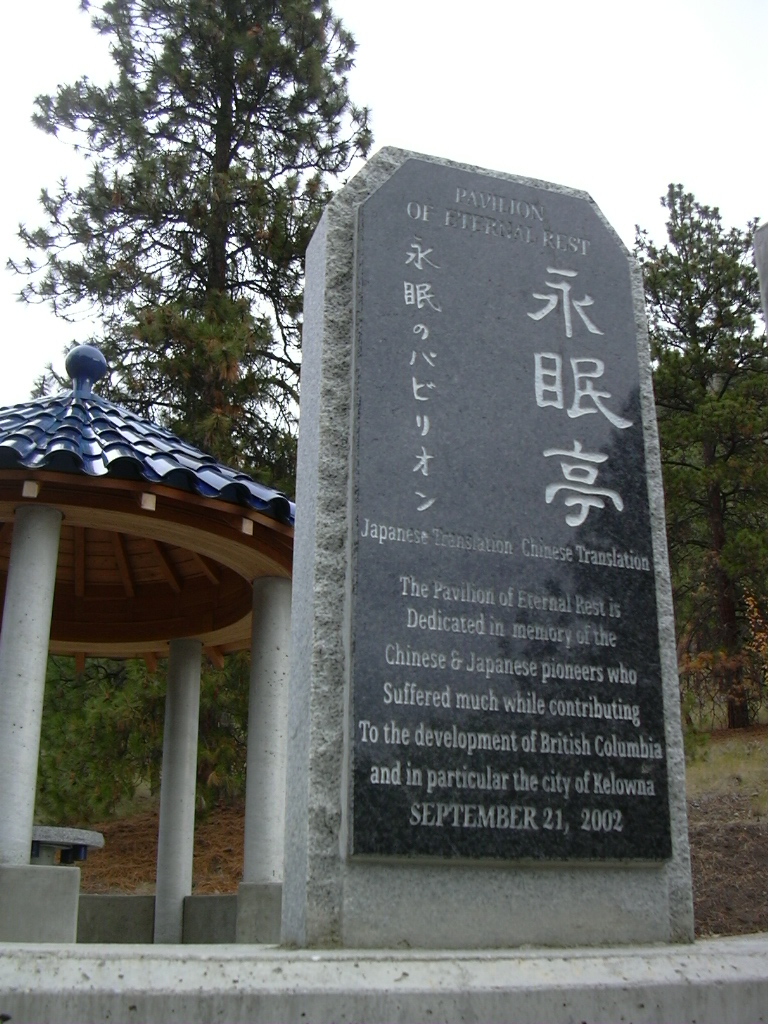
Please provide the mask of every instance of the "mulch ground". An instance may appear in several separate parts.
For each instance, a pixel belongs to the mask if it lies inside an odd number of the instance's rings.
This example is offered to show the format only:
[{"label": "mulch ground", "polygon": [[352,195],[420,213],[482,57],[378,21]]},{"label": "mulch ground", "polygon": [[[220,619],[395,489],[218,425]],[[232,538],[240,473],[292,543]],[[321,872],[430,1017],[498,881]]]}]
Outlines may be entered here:
[{"label": "mulch ground", "polygon": [[[154,810],[114,821],[88,826],[104,834],[105,848],[91,852],[81,867],[81,892],[153,894],[157,856],[158,812]],[[196,821],[193,875],[193,892],[198,894],[234,893],[242,876],[244,849],[244,811],[242,806],[215,808]]]},{"label": "mulch ground", "polygon": [[[688,801],[696,936],[733,935],[768,930],[768,819],[755,817],[746,797],[711,795]],[[82,867],[81,891],[92,893],[153,893],[156,866],[158,813],[150,812],[92,827],[104,833],[105,849],[91,853]],[[193,893],[235,893],[242,873],[244,832],[243,806],[215,808],[198,822],[196,830]]]}]

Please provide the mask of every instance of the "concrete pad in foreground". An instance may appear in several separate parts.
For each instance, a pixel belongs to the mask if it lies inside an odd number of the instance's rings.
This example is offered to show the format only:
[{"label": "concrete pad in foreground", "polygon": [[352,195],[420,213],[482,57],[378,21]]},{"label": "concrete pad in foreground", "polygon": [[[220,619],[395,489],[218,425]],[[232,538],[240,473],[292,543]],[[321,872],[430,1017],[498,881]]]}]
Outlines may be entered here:
[{"label": "concrete pad in foreground", "polygon": [[743,1024],[768,1021],[768,934],[701,941],[693,945],[655,946],[622,949],[530,950],[468,952],[336,951],[289,951],[272,946],[109,946],[0,945],[0,1018],[19,1024],[43,1020],[53,1024],[81,1021],[202,1022],[369,1022],[449,1021],[454,1022],[600,1022],[605,1021]]}]

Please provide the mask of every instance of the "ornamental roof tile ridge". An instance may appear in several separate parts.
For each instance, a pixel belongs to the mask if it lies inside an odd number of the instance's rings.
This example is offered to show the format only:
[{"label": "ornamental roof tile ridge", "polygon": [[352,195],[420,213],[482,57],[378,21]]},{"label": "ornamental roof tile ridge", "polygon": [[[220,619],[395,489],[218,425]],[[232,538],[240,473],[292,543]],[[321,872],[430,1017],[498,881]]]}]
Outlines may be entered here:
[{"label": "ornamental roof tile ridge", "polygon": [[[75,374],[79,368],[74,349],[68,358],[67,367],[74,379],[73,391],[0,408],[0,469],[40,469],[98,477],[110,477],[154,483],[247,507],[264,513],[287,525],[295,525],[295,504],[284,494],[257,482],[247,475],[225,466],[176,436],[168,430],[92,393],[90,386],[95,377],[84,380]],[[79,346],[90,351],[89,356],[98,351],[88,346]]]}]

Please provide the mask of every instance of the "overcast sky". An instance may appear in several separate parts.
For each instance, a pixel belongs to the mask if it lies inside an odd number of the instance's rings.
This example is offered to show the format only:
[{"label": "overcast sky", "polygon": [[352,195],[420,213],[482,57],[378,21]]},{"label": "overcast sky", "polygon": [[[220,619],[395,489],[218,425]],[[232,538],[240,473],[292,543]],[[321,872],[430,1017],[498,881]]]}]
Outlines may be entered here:
[{"label": "overcast sky", "polygon": [[[349,80],[354,101],[371,107],[376,149],[387,144],[583,189],[590,193],[630,248],[636,223],[647,228],[658,241],[664,238],[664,216],[658,201],[670,181],[682,182],[701,202],[719,206],[727,225],[745,226],[749,218],[768,220],[767,133],[768,0],[542,0],[535,4],[527,0],[332,0],[332,6],[358,40],[357,65]],[[41,223],[37,203],[40,189],[77,170],[78,162],[62,144],[34,129],[30,121],[34,98],[84,74],[104,82],[112,69],[103,42],[93,33],[76,0],[29,0],[5,5],[0,67],[5,145],[0,233],[2,258],[24,256],[15,235],[19,220],[31,226]],[[4,328],[4,363],[0,377],[0,406],[26,400],[36,378],[50,360],[63,373],[63,347],[74,337],[85,338],[90,327],[59,322],[49,309],[24,306],[14,301],[21,280],[3,269],[0,302]]]}]

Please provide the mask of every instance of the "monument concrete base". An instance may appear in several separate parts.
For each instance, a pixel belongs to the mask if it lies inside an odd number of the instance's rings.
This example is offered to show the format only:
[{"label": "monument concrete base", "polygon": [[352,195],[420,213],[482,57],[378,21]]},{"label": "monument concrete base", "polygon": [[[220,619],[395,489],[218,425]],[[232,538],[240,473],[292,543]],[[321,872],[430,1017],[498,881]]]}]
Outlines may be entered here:
[{"label": "monument concrete base", "polygon": [[80,880],[80,869],[76,867],[15,865],[0,866],[0,942],[43,942],[74,943],[76,939]]},{"label": "monument concrete base", "polygon": [[768,934],[676,945],[568,950],[537,949],[489,952],[405,951],[289,951],[267,946],[112,946],[108,948],[0,945],[0,1012],[14,1020],[43,1020],[56,1024],[87,1020],[128,1020],[215,1022],[328,1021],[404,1022],[418,1020],[548,1022],[620,1020],[708,1024],[768,1022]]},{"label": "monument concrete base", "polygon": [[670,907],[662,868],[651,866],[631,871],[615,866],[538,867],[520,866],[514,871],[486,866],[347,864],[341,898],[342,916],[340,944],[349,948],[476,949],[506,949],[518,946],[556,946],[575,947],[680,942],[688,937],[670,933]]},{"label": "monument concrete base", "polygon": [[237,903],[236,942],[241,943],[276,943],[280,942],[282,894],[282,885],[271,883],[241,883],[238,888]]}]

